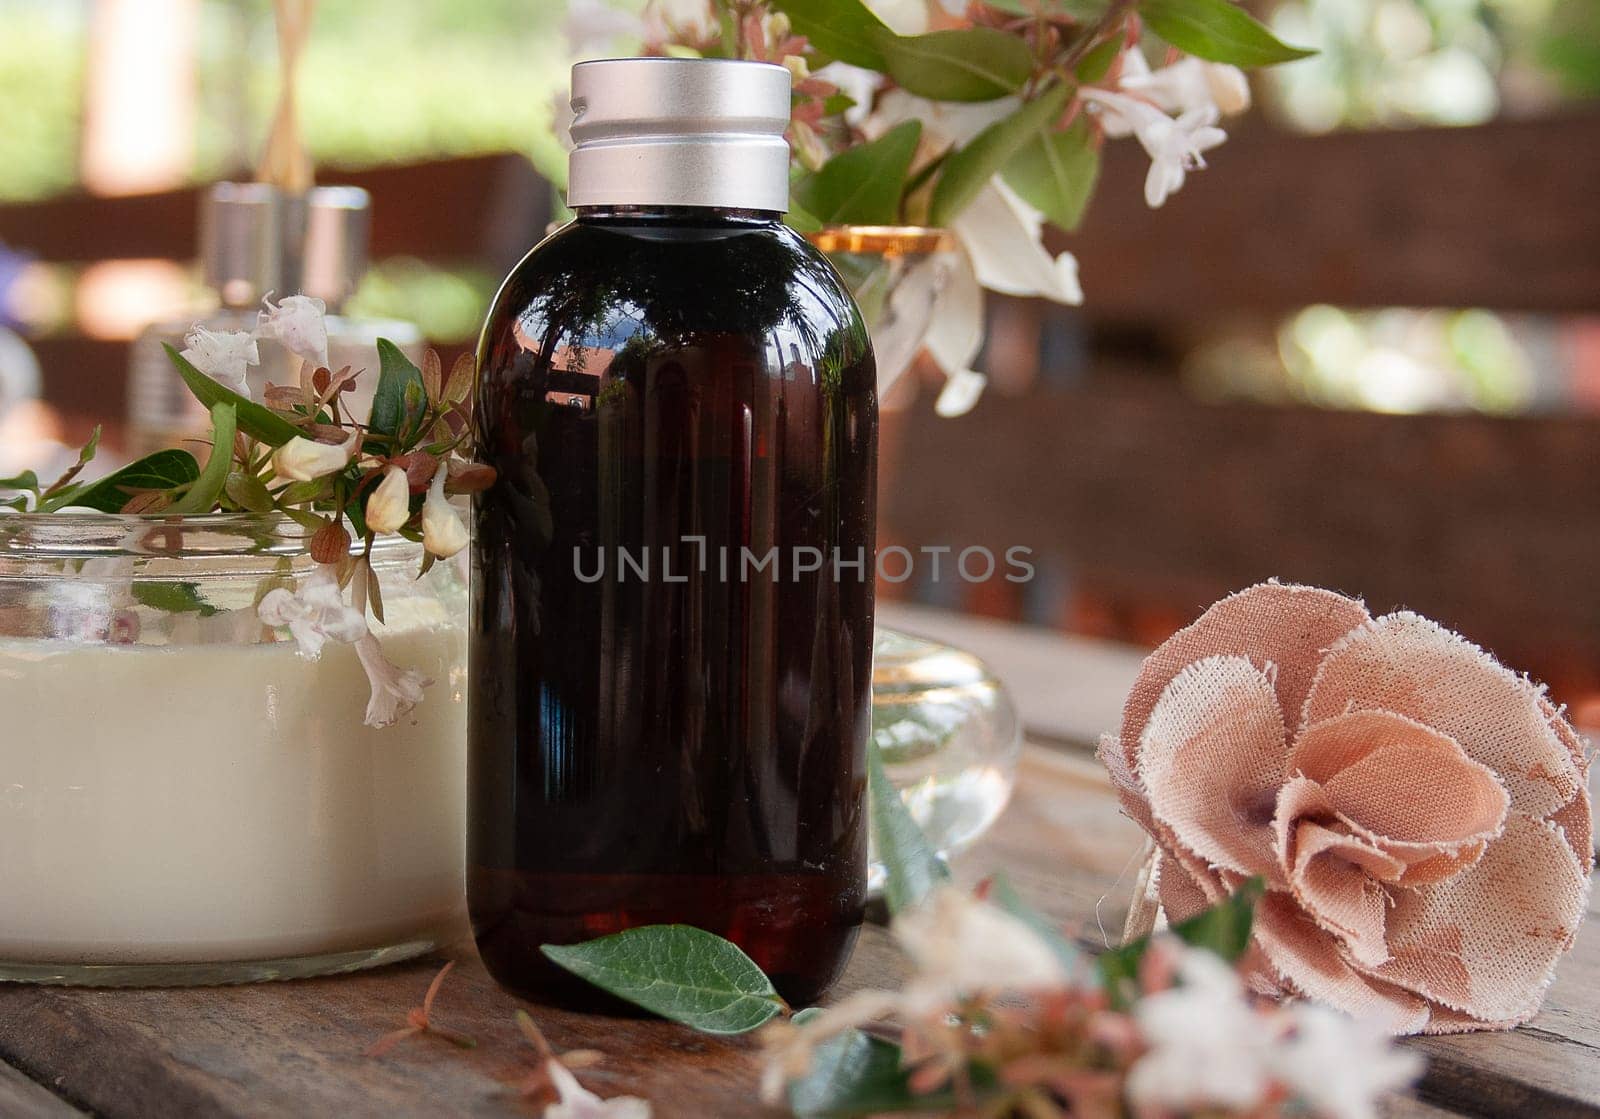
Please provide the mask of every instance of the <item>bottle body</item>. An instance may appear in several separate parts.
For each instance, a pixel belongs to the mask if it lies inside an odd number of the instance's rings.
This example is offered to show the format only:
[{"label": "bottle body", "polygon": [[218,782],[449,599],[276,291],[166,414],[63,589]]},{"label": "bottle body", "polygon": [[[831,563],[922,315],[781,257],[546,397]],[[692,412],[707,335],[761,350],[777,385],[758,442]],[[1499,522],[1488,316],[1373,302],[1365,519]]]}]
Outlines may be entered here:
[{"label": "bottle body", "polygon": [[855,306],[824,259],[768,214],[690,209],[587,212],[533,251],[501,288],[479,347],[478,453],[499,472],[495,487],[476,498],[469,719],[469,900],[481,956],[499,982],[526,993],[559,994],[564,978],[537,950],[652,923],[692,923],[738,942],[793,1001],[811,1001],[841,970],[863,913],[866,857],[865,742],[869,731],[877,415],[871,347]]}]

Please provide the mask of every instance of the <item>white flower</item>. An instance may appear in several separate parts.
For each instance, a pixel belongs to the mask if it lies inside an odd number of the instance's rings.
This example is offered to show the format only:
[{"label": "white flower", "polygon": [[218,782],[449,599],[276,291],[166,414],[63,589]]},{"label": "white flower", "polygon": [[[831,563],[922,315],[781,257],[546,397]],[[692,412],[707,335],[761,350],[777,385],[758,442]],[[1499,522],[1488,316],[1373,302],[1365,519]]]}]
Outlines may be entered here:
[{"label": "white flower", "polygon": [[1297,1002],[1286,1011],[1295,1027],[1293,1035],[1278,1046],[1271,1065],[1278,1080],[1323,1119],[1373,1119],[1378,1113],[1377,1103],[1385,1095],[1403,1089],[1416,1079],[1423,1064],[1418,1055],[1396,1047],[1382,1030],[1325,1006]]},{"label": "white flower", "polygon": [[[863,126],[863,132],[870,139],[875,139],[907,120],[919,120],[923,126],[923,140],[937,150],[968,144],[986,128],[1013,113],[1020,106],[1020,98],[1010,96],[987,102],[935,102],[895,88],[885,93]],[[831,71],[831,66],[818,74]]]},{"label": "white flower", "polygon": [[644,37],[647,42],[658,44],[676,36],[689,41],[702,40],[710,37],[717,29],[712,20],[712,7],[703,0],[650,0],[644,10]]},{"label": "white flower", "polygon": [[1214,104],[1193,109],[1174,119],[1153,104],[1133,95],[1097,89],[1085,89],[1080,96],[1095,110],[1110,134],[1113,127],[1131,129],[1153,161],[1146,180],[1145,197],[1149,207],[1159,208],[1169,196],[1181,187],[1188,171],[1203,168],[1205,164],[1202,153],[1226,141],[1226,133],[1216,126],[1218,111]]},{"label": "white flower", "polygon": [[872,112],[874,99],[884,80],[883,76],[874,71],[841,62],[832,62],[816,71],[814,77],[831,83],[855,103],[844,112],[844,120],[849,126],[859,128]]},{"label": "white flower", "polygon": [[298,482],[309,481],[338,472],[348,465],[359,447],[361,439],[360,431],[352,431],[344,443],[335,445],[323,443],[297,436],[275,450],[272,457],[274,470],[278,478]]},{"label": "white flower", "polygon": [[645,23],[638,15],[618,8],[609,0],[569,0],[564,32],[573,59],[582,59],[609,53],[622,41],[637,41],[645,36]]},{"label": "white flower", "polygon": [[424,549],[443,560],[454,556],[467,545],[469,538],[464,524],[444,493],[445,482],[448,474],[448,466],[441,461],[426,496],[421,517]]},{"label": "white flower", "polygon": [[376,532],[394,532],[401,528],[410,518],[410,492],[406,472],[402,467],[392,465],[386,468],[383,478],[367,499],[365,510],[366,526]]},{"label": "white flower", "polygon": [[1130,1069],[1126,1096],[1136,1112],[1186,1112],[1211,1108],[1244,1112],[1262,1101],[1272,1081],[1271,1065],[1276,1030],[1272,1019],[1253,1010],[1247,1002],[1236,971],[1218,956],[1204,949],[1184,948],[1178,966],[1179,986],[1141,999],[1134,1007],[1133,1015],[1149,1049]]},{"label": "white flower", "polygon": [[913,1013],[927,1012],[978,992],[1023,991],[1057,988],[1067,982],[1066,970],[1052,948],[1025,923],[993,905],[978,900],[956,887],[948,886],[935,891],[918,906],[896,917],[891,930],[915,964],[916,972],[903,991],[903,1005]]},{"label": "white flower", "polygon": [[583,1087],[572,1074],[559,1061],[551,1060],[545,1065],[548,1075],[559,1096],[558,1101],[545,1109],[543,1119],[651,1119],[652,1110],[648,1101],[637,1097],[625,1096],[603,1099]]},{"label": "white flower", "polygon": [[248,398],[250,393],[247,381],[247,367],[259,364],[260,360],[256,338],[248,332],[214,332],[197,325],[185,336],[185,347],[179,355],[202,373],[240,395]]},{"label": "white flower", "polygon": [[424,689],[433,683],[432,679],[414,669],[401,670],[385,657],[377,640],[369,632],[354,642],[355,650],[368,677],[371,692],[364,718],[365,725],[376,728],[388,727],[408,713],[423,699]]},{"label": "white flower", "polygon": [[1040,296],[1074,306],[1084,301],[1075,258],[1068,252],[1052,258],[1042,244],[1044,217],[998,178],[991,180],[950,226],[969,254],[979,282],[987,289],[1021,297]]},{"label": "white flower", "polygon": [[329,362],[327,330],[325,320],[326,304],[319,298],[302,295],[286,296],[274,306],[269,295],[263,302],[266,309],[258,314],[257,337],[274,338],[287,349],[316,368],[326,368]]},{"label": "white flower", "polygon": [[895,34],[903,36],[924,34],[929,28],[929,15],[926,0],[867,0],[867,5]]},{"label": "white flower", "polygon": [[1222,115],[1232,115],[1244,111],[1251,103],[1250,87],[1245,74],[1237,67],[1189,57],[1153,71],[1149,69],[1142,54],[1135,48],[1124,53],[1122,75],[1118,83],[1121,89],[1140,95],[1166,112],[1178,114],[1214,106]]},{"label": "white flower", "polygon": [[333,565],[318,565],[312,573],[302,580],[296,592],[279,587],[269,592],[261,599],[257,612],[262,623],[274,627],[288,626],[302,656],[312,659],[319,657],[326,642],[354,643],[368,633],[364,612],[346,604]]}]

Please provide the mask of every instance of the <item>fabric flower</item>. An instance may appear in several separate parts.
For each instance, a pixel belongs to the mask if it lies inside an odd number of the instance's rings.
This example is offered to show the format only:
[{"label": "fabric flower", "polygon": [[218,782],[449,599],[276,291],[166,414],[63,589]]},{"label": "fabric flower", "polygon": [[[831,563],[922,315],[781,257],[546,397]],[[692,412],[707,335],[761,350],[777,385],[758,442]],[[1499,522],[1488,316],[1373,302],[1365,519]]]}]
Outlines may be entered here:
[{"label": "fabric flower", "polygon": [[410,491],[406,472],[402,467],[392,465],[386,468],[382,480],[368,497],[365,509],[365,518],[367,526],[376,532],[394,532],[401,528],[410,518]]},{"label": "fabric flower", "polygon": [[460,517],[445,495],[444,488],[448,473],[448,464],[441,462],[435,474],[424,503],[421,519],[424,549],[441,559],[447,559],[459,553],[469,542],[468,533]]},{"label": "fabric flower", "polygon": [[385,657],[377,640],[368,632],[354,642],[355,650],[369,681],[371,692],[364,718],[365,725],[376,728],[388,727],[411,711],[424,697],[424,689],[433,683],[432,679],[414,669],[401,670]]},{"label": "fabric flower", "polygon": [[1582,742],[1540,688],[1506,670],[1481,650],[1425,618],[1404,611],[1373,620],[1360,602],[1327,591],[1268,583],[1225,599],[1150,655],[1125,705],[1120,737],[1102,739],[1100,750],[1127,813],[1155,838],[1159,900],[1173,922],[1198,914],[1253,876],[1265,878],[1269,891],[1256,908],[1251,983],[1267,993],[1307,995],[1396,1031],[1437,1033],[1507,1027],[1530,1019],[1585,910],[1592,856],[1591,815]]},{"label": "fabric flower", "polygon": [[353,643],[368,633],[364,612],[346,604],[334,567],[330,565],[318,565],[300,584],[295,592],[282,588],[271,589],[262,599],[257,609],[258,616],[263,623],[272,627],[288,627],[301,655],[311,659],[319,658],[326,642]]},{"label": "fabric flower", "polygon": [[351,461],[360,445],[361,435],[360,431],[353,431],[342,444],[328,444],[297,436],[275,450],[272,459],[275,474],[282,479],[301,482],[314,480],[340,471]]},{"label": "fabric flower", "polygon": [[325,319],[326,304],[322,299],[303,295],[284,296],[275,306],[269,297],[263,300],[266,309],[258,314],[257,337],[274,338],[285,348],[315,368],[326,368],[329,363],[327,330]]},{"label": "fabric flower", "polygon": [[185,337],[185,347],[179,355],[201,372],[241,396],[249,398],[250,392],[247,381],[247,367],[261,363],[256,338],[248,332],[214,332],[197,325]]},{"label": "fabric flower", "polygon": [[546,1069],[551,1083],[558,1094],[558,1100],[544,1110],[544,1119],[651,1119],[652,1110],[648,1101],[637,1097],[623,1096],[604,1099],[582,1087],[573,1074],[559,1061],[553,1059],[546,1062]]}]

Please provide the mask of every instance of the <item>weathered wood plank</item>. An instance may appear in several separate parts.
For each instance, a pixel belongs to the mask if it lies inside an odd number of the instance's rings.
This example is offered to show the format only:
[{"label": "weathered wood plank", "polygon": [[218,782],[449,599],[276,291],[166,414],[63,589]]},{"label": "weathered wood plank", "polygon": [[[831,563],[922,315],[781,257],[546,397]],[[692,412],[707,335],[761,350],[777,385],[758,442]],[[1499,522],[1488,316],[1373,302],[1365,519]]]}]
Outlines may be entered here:
[{"label": "weathered wood plank", "polygon": [[1363,131],[1292,137],[1249,125],[1207,156],[1215,171],[1190,176],[1181,191],[1155,212],[1145,206],[1142,187],[1149,161],[1136,143],[1107,144],[1099,188],[1081,230],[1059,241],[1078,255],[1089,305],[1096,315],[1137,319],[1193,317],[1231,311],[1288,310],[1318,302],[1363,306],[1469,306],[1546,311],[1591,311],[1600,306],[1600,209],[1593,204],[1595,182],[1600,182],[1600,112],[1585,108],[1547,119],[1500,121],[1475,127]]},{"label": "weathered wood plank", "polygon": [[1600,543],[1600,417],[1397,416],[1300,408],[1199,404],[1168,383],[1130,378],[1073,391],[984,396],[972,415],[953,421],[936,418],[926,404],[896,415],[895,459],[885,470],[914,483],[891,486],[882,496],[884,533],[907,547],[1032,547],[1039,563],[1054,559],[1095,596],[1136,602],[1186,621],[1220,596],[1271,576],[1363,594],[1374,609],[1414,608],[1494,649],[1508,662],[1553,680],[1564,664],[1600,661],[1600,586],[1592,577]]},{"label": "weathered wood plank", "polygon": [[69,1119],[85,1114],[11,1066],[0,1063],[0,1115],[8,1119]]},{"label": "weathered wood plank", "polygon": [[[361,1055],[368,1044],[400,1023],[405,1009],[416,1003],[439,961],[424,961],[342,978],[224,989],[99,991],[0,987],[0,1057],[50,1083],[63,1098],[110,1119],[179,1116],[247,1117],[310,1114],[412,1117],[450,1115],[494,1117],[526,1114],[508,1089],[529,1054],[510,1018],[519,1002],[499,992],[466,947],[435,1009],[439,1021],[477,1036],[480,1047],[467,1053],[431,1039],[413,1039],[377,1062]],[[1125,906],[1141,833],[1119,813],[1099,767],[1084,755],[1032,746],[1026,748],[1016,800],[984,843],[957,861],[958,878],[971,883],[1003,866],[1024,895],[1092,944],[1115,940]],[[1597,1023],[1600,925],[1590,925],[1558,975],[1547,1010],[1530,1028],[1511,1033],[1417,1041],[1433,1062],[1422,1088],[1424,1101],[1398,1102],[1388,1113],[1400,1119],[1455,1113],[1493,1116],[1600,1114],[1600,1064],[1593,1044]],[[649,1096],[663,1119],[758,1115],[753,1094],[760,1063],[757,1040],[705,1038],[665,1023],[581,1015],[548,1008],[530,1007],[557,1048],[599,1048],[608,1060],[583,1078],[600,1093]],[[839,991],[897,983],[905,967],[882,928],[868,927]]]}]

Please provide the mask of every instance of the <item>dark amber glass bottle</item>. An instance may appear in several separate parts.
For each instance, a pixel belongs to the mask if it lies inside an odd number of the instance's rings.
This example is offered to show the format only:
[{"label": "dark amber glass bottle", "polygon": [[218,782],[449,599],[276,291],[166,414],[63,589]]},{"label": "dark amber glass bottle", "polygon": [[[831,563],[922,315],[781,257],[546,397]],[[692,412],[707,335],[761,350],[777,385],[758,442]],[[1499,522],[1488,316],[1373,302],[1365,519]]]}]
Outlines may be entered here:
[{"label": "dark amber glass bottle", "polygon": [[480,344],[477,431],[480,453],[499,478],[475,503],[470,721],[469,895],[477,944],[492,975],[518,992],[570,999],[574,991],[538,950],[646,924],[688,923],[730,938],[751,954],[792,1002],[813,1000],[841,971],[863,913],[866,846],[864,751],[870,720],[876,412],[873,357],[859,313],[828,263],[770,209],[678,204],[683,192],[662,191],[674,205],[577,205],[578,218],[533,250],[497,296]]}]

